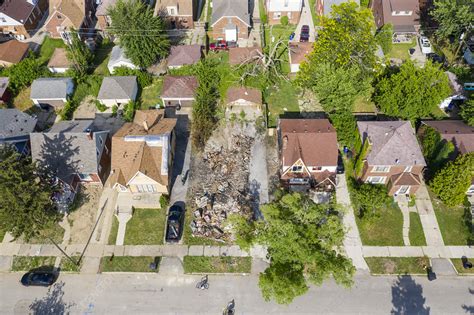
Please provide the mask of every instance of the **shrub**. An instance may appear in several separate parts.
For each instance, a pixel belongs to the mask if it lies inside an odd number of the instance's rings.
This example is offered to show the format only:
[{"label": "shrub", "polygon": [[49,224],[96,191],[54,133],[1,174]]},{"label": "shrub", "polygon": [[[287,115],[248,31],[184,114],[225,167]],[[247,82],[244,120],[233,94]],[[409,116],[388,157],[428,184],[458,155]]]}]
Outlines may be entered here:
[{"label": "shrub", "polygon": [[280,19],[280,21],[281,25],[286,26],[289,24],[289,20],[288,16],[282,16]]},{"label": "shrub", "polygon": [[143,71],[136,69],[132,69],[125,67],[119,67],[114,69],[114,71],[113,75],[116,76],[135,76],[137,77],[137,81],[140,87],[140,88],[144,88],[152,84],[153,80],[153,78],[151,74],[145,71]]},{"label": "shrub", "polygon": [[389,23],[382,26],[377,33],[376,36],[377,43],[381,46],[383,53],[386,54],[390,53],[392,49],[393,28],[392,24]]},{"label": "shrub", "polygon": [[161,209],[166,209],[169,205],[169,196],[167,195],[163,194],[161,195],[159,200]]},{"label": "shrub", "polygon": [[9,89],[13,95],[17,95],[20,91],[22,89],[30,85],[36,79],[40,77],[46,77],[50,76],[49,71],[43,66],[40,63],[32,53],[29,56],[18,63],[8,68],[3,69],[1,75],[9,77]]},{"label": "shrub", "polygon": [[75,111],[76,107],[74,102],[72,101],[67,101],[62,109],[61,108],[60,114],[61,120],[68,120],[72,119],[74,111]]},{"label": "shrub", "polygon": [[123,117],[124,121],[128,122],[132,122],[134,117],[135,112],[140,106],[139,102],[136,102],[132,101],[130,102],[124,106],[124,112]]},{"label": "shrub", "polygon": [[112,108],[112,117],[116,117],[118,109],[118,106],[117,105],[113,105]]},{"label": "shrub", "polygon": [[360,218],[367,217],[371,217],[381,215],[376,211],[390,205],[392,202],[392,198],[388,194],[387,189],[385,185],[379,185],[367,183],[358,183],[354,178],[350,178],[348,182],[349,190],[350,188],[351,199],[355,210]]},{"label": "shrub", "polygon": [[94,102],[96,106],[96,108],[101,112],[105,112],[103,111],[107,110],[107,106],[102,103],[98,100],[95,100]]}]

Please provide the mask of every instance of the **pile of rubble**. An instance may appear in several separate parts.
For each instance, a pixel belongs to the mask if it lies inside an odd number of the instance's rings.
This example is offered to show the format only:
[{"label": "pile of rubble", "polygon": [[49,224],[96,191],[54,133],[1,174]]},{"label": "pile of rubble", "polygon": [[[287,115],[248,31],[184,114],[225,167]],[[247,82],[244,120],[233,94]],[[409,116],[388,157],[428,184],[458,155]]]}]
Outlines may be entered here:
[{"label": "pile of rubble", "polygon": [[233,213],[247,214],[251,213],[250,205],[252,196],[248,192],[248,184],[250,157],[251,148],[254,141],[253,137],[239,133],[230,135],[225,141],[209,141],[202,156],[202,161],[193,172],[193,177],[197,180],[192,192],[194,197],[195,207],[191,228],[194,236],[200,236],[220,241],[229,241],[232,237],[230,232],[224,223],[228,216]]}]

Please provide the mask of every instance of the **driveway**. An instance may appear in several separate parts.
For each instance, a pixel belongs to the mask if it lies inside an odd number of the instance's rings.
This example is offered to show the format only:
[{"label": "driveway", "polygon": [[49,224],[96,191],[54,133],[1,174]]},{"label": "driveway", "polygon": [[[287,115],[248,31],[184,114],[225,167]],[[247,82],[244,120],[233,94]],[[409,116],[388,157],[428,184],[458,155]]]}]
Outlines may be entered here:
[{"label": "driveway", "polygon": [[426,55],[421,52],[421,49],[419,41],[419,37],[417,35],[417,40],[416,38],[417,43],[415,47],[415,51],[410,57],[410,58],[414,63],[419,65],[423,67],[426,62]]},{"label": "driveway", "polygon": [[303,25],[308,25],[310,29],[310,33],[309,42],[314,42],[315,40],[315,27],[310,8],[310,5],[308,0],[303,0],[303,7],[299,22],[296,28],[295,32],[295,36],[293,40],[290,42],[299,42],[300,39],[301,29]]},{"label": "driveway", "polygon": [[258,134],[251,149],[251,153],[249,169],[249,176],[250,192],[254,198],[253,207],[254,213],[260,216],[259,205],[262,204],[268,203],[269,200],[268,187],[267,156],[266,151],[265,137]]},{"label": "driveway", "polygon": [[[176,140],[175,154],[174,158],[171,181],[171,188],[172,186],[170,201],[170,205],[178,201],[186,202],[186,197],[190,174],[189,175],[191,154],[191,142],[189,138],[189,120],[188,115],[177,114],[176,116],[178,120],[175,130]],[[187,176],[184,185],[182,181],[183,176]]]}]

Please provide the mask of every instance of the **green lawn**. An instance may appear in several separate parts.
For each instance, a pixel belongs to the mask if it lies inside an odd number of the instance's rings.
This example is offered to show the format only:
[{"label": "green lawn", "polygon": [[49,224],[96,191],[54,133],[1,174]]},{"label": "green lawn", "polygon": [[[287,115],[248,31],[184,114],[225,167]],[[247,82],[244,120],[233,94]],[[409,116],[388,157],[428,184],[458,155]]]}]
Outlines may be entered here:
[{"label": "green lawn", "polygon": [[387,55],[391,58],[394,58],[404,60],[408,60],[410,57],[409,53],[409,49],[415,47],[416,45],[416,41],[415,39],[410,43],[393,43],[391,52]]},{"label": "green lawn", "polygon": [[[70,260],[70,259],[66,257],[62,257],[61,260],[60,264],[60,268],[62,272],[80,272],[80,270],[82,266],[82,260],[81,263],[78,265],[77,265]],[[71,257],[75,262],[79,261],[80,256],[73,256]]]},{"label": "green lawn", "polygon": [[372,274],[395,274],[399,275],[408,274],[425,274],[426,272],[423,267],[425,266],[429,266],[429,259],[426,257],[404,257],[400,258],[388,257],[366,257],[365,259],[367,263]]},{"label": "green lawn", "polygon": [[289,59],[287,46],[289,39],[290,34],[294,32],[297,26],[293,25],[284,26],[282,25],[274,25],[265,28],[264,33],[265,45],[270,52],[279,39],[283,40],[284,44],[279,46],[277,51],[276,58],[281,59],[282,63],[282,67],[281,68],[283,73],[289,73],[290,71]]},{"label": "green lawn", "polygon": [[410,226],[409,235],[410,245],[413,246],[427,246],[426,241],[421,222],[419,214],[414,212],[410,212]]},{"label": "green lawn", "polygon": [[39,52],[39,61],[42,63],[47,64],[53,53],[56,48],[66,48],[66,46],[63,41],[62,39],[55,39],[48,37],[47,36],[44,40]]},{"label": "green lawn", "polygon": [[153,81],[152,85],[149,86],[143,89],[141,95],[141,105],[142,109],[147,109],[151,107],[155,107],[158,104],[162,105],[162,104],[160,96],[162,91],[163,83],[163,79],[161,78],[154,78]]},{"label": "green lawn", "polygon": [[184,269],[185,273],[251,273],[251,257],[231,257],[227,256],[223,257],[215,257],[193,256],[184,256]]},{"label": "green lawn", "polygon": [[402,230],[403,228],[403,216],[400,210],[394,205],[393,207],[379,210],[380,216],[360,219],[356,214],[356,220],[363,245],[374,246],[404,246]]},{"label": "green lawn", "polygon": [[34,269],[40,268],[42,270],[53,270],[55,261],[55,257],[51,256],[14,256],[12,264],[12,271],[28,271]]},{"label": "green lawn", "polygon": [[63,240],[64,232],[65,232],[63,228],[57,224],[55,224],[51,226],[51,227],[44,230],[38,235],[34,237],[27,242],[30,244],[52,244],[51,239],[53,239],[55,243],[61,244]]},{"label": "green lawn", "polygon": [[132,217],[127,223],[125,235],[124,245],[158,245],[163,244],[163,240],[165,231],[166,217],[166,209],[135,209]]},{"label": "green lawn", "polygon": [[119,223],[117,217],[114,215],[112,219],[113,220],[109,236],[108,241],[108,245],[115,245],[117,236]]},{"label": "green lawn", "polygon": [[265,100],[268,105],[268,123],[269,127],[276,127],[278,117],[286,112],[300,113],[298,102],[298,97],[299,91],[297,87],[290,81],[282,81],[277,85],[269,88],[266,94]]},{"label": "green lawn", "polygon": [[[465,274],[474,275],[474,268],[466,269],[463,267],[462,260],[460,259],[451,259],[451,261],[459,274]],[[472,259],[468,259],[470,262],[474,263],[474,260]]]},{"label": "green lawn", "polygon": [[105,76],[111,75],[110,74],[107,65],[110,58],[110,54],[114,44],[108,41],[104,41],[98,48],[94,56],[94,60],[93,63],[95,67],[94,74]]},{"label": "green lawn", "polygon": [[376,110],[375,102],[374,104],[370,99],[368,100],[362,96],[360,96],[354,101],[354,105],[353,112],[356,113],[374,113]]},{"label": "green lawn", "polygon": [[[143,256],[138,256],[134,257],[130,256],[115,256],[113,257],[107,256],[101,258],[100,266],[99,268],[100,272],[158,272],[161,259],[161,257]],[[150,264],[154,262],[157,264],[157,269],[155,270],[150,269]]]},{"label": "green lawn", "polygon": [[13,100],[13,107],[21,111],[25,111],[27,110],[33,106],[35,106],[30,97],[31,90],[31,86],[23,89],[15,96]]},{"label": "green lawn", "polygon": [[317,14],[316,13],[316,0],[308,0],[313,20],[313,22],[315,25],[319,25],[319,18]]},{"label": "green lawn", "polygon": [[437,219],[445,245],[474,245],[474,237],[471,232],[472,226],[471,221],[471,217],[467,203],[461,206],[450,207],[444,204],[443,202],[436,198],[434,194],[430,193],[431,198]]}]

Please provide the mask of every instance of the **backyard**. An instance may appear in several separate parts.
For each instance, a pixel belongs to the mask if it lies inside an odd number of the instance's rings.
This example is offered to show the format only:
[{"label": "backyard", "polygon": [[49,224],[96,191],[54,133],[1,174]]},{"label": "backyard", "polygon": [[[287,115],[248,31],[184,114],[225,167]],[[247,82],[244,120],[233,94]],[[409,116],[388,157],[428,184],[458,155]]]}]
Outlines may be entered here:
[{"label": "backyard", "polygon": [[160,76],[160,78],[155,78],[153,79],[153,83],[151,85],[144,88],[141,93],[141,108],[144,109],[148,109],[152,107],[153,107],[154,109],[157,104],[163,105],[162,104],[160,96],[162,91],[163,81],[163,80]]},{"label": "backyard", "polygon": [[66,48],[66,46],[63,41],[62,39],[55,39],[48,37],[46,37],[43,42],[39,51],[39,58],[38,56],[39,61],[43,64],[47,64],[49,60],[53,54],[55,49],[58,48]]},{"label": "backyard", "polygon": [[394,58],[403,60],[407,60],[410,59],[409,49],[415,47],[416,45],[416,41],[415,39],[410,43],[395,43],[392,45],[392,49],[390,53],[388,55],[389,58]]},{"label": "backyard", "polygon": [[284,25],[274,25],[265,28],[264,39],[265,37],[265,47],[268,52],[271,52],[275,44],[281,39],[282,43],[277,49],[276,55],[273,57],[281,60],[281,69],[284,74],[288,74],[290,71],[289,59],[288,50],[288,44],[290,35],[295,32],[296,26],[294,25],[282,26]]},{"label": "backyard", "polygon": [[163,244],[166,220],[166,213],[165,209],[135,209],[132,217],[127,223],[125,235],[124,245],[159,245]]},{"label": "backyard", "polygon": [[288,81],[282,80],[277,84],[271,87],[270,86],[264,95],[268,95],[265,99],[268,106],[268,127],[276,127],[277,122],[280,115],[287,113],[299,113],[300,110],[298,102],[298,98],[299,90],[297,89],[292,81]]}]

